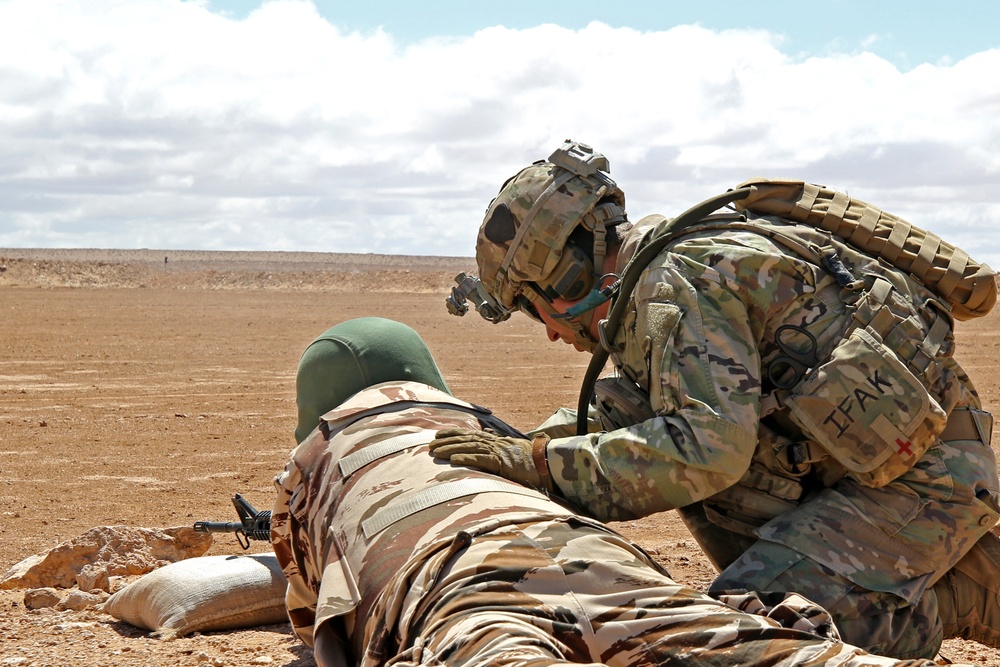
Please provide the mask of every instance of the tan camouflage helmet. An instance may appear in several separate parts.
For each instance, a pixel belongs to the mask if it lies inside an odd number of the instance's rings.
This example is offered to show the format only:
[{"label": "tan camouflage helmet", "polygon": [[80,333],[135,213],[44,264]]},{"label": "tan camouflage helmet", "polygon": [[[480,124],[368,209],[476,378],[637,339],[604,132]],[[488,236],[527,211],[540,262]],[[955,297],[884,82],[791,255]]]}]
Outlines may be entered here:
[{"label": "tan camouflage helmet", "polygon": [[[576,281],[582,272],[580,267],[586,267],[583,284],[589,285],[596,265],[599,273],[606,252],[605,229],[625,221],[624,194],[608,175],[608,159],[585,144],[567,141],[545,161],[539,161],[522,170],[506,182],[488,207],[477,238],[476,255],[481,280],[488,293],[507,310],[517,310],[517,297],[525,288],[525,283],[532,283],[543,293],[553,288],[571,301],[586,295],[572,289],[567,292],[565,283]],[[580,249],[566,246],[570,235],[581,225],[594,233],[594,252],[587,257]]]}]

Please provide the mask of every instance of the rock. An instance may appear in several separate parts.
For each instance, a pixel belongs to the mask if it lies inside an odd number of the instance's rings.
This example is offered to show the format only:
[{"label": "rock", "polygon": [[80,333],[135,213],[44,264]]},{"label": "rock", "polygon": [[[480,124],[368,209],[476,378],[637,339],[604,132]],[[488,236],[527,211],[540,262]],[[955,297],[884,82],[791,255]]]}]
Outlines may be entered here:
[{"label": "rock", "polygon": [[101,564],[89,564],[83,566],[76,577],[76,583],[80,590],[91,590],[98,589],[110,592],[111,589],[107,569]]},{"label": "rock", "polygon": [[124,588],[128,583],[128,578],[121,576],[110,576],[108,583],[108,592],[112,593],[112,594]]},{"label": "rock", "polygon": [[59,603],[61,600],[60,594],[53,588],[39,588],[26,591],[24,598],[24,604],[27,609],[38,609],[52,607]]},{"label": "rock", "polygon": [[76,538],[58,545],[47,552],[31,556],[14,565],[0,580],[0,589],[27,588],[70,588],[76,584],[83,590],[109,590],[111,576],[127,576],[144,574],[168,563],[203,555],[212,545],[212,535],[198,532],[186,526],[163,529],[154,529],[126,526],[103,526],[93,528]]},{"label": "rock", "polygon": [[[83,622],[79,621],[71,621],[69,622],[59,623],[51,626],[50,630],[54,633],[61,633],[70,630],[96,627],[97,623],[92,621],[87,621]],[[126,648],[125,650],[130,650]]]},{"label": "rock", "polygon": [[97,606],[101,604],[108,599],[109,594],[103,591],[91,592],[86,592],[78,590],[73,590],[61,601],[54,607],[60,611],[68,610],[79,611]]}]

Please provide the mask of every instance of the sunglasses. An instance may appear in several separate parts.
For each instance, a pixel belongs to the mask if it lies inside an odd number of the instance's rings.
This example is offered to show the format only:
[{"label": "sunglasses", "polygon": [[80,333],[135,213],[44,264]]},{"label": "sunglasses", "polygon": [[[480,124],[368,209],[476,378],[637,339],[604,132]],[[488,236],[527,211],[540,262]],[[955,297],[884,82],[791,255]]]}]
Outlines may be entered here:
[{"label": "sunglasses", "polygon": [[530,318],[540,323],[544,323],[540,316],[536,307],[524,294],[519,294],[515,299],[515,303],[519,310]]}]

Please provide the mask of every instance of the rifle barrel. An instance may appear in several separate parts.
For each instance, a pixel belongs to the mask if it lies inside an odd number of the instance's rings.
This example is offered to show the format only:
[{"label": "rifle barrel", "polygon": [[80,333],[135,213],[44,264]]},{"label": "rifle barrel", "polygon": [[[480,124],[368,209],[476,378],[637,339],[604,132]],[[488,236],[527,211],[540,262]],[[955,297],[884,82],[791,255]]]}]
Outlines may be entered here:
[{"label": "rifle barrel", "polygon": [[243,531],[244,527],[242,523],[238,522],[225,522],[203,521],[197,521],[193,527],[196,532],[211,533],[233,533]]}]

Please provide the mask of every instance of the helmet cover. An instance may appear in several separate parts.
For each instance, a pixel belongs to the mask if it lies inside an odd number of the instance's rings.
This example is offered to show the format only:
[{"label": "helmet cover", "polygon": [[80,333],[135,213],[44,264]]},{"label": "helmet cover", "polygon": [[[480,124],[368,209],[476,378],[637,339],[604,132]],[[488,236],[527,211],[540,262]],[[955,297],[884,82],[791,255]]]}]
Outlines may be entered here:
[{"label": "helmet cover", "polygon": [[488,207],[477,238],[476,255],[480,277],[489,293],[506,308],[513,310],[523,282],[541,282],[549,278],[560,262],[571,234],[580,225],[588,225],[588,217],[600,200],[609,196],[624,209],[624,195],[611,179],[599,172],[582,175],[548,161],[539,161],[522,170],[506,182]]}]

